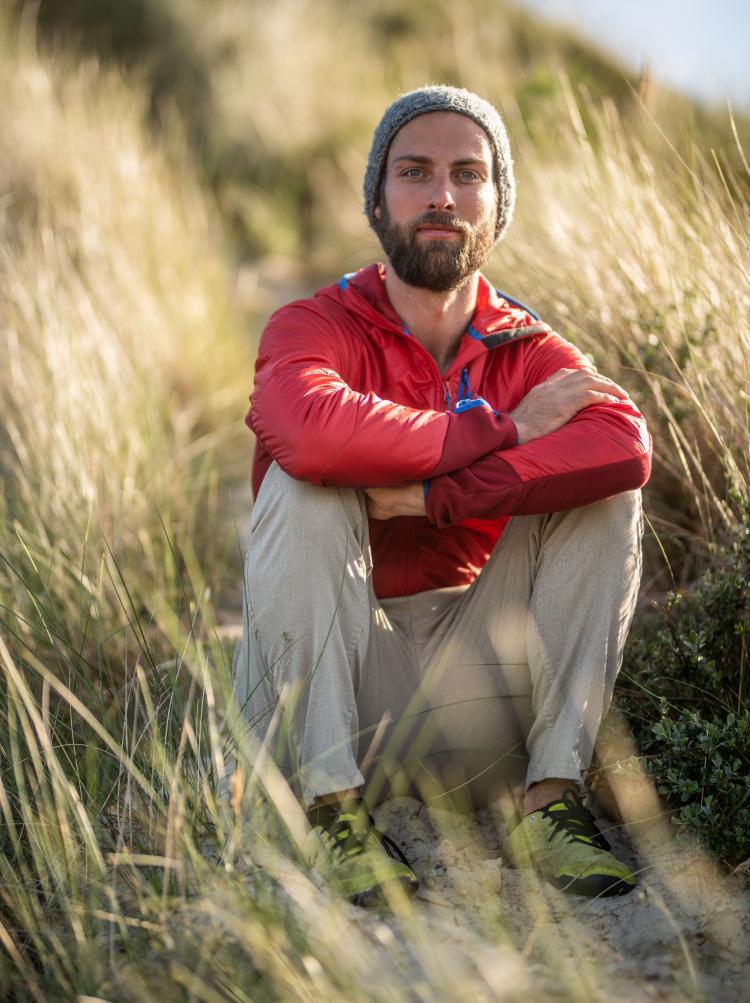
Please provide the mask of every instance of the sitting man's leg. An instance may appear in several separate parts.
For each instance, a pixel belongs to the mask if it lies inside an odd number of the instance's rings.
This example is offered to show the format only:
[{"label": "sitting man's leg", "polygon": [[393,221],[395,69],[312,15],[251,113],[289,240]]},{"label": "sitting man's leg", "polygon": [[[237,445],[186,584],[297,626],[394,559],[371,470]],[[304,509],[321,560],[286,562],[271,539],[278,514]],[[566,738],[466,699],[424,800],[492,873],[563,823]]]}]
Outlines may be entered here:
[{"label": "sitting man's leg", "polygon": [[611,854],[607,843],[569,781],[578,781],[589,766],[600,724],[609,707],[638,595],[641,573],[641,544],[642,522],[640,492],[628,492],[590,506],[551,516],[544,526],[530,607],[528,648],[533,687],[534,721],[526,742],[530,757],[523,820],[510,836],[509,847],[519,865],[535,865],[548,881],[567,891],[588,895],[617,895],[630,891],[637,883],[628,868]]},{"label": "sitting man's leg", "polygon": [[318,487],[291,478],[273,463],[265,477],[253,510],[245,567],[245,619],[243,637],[234,662],[235,695],[242,717],[257,737],[267,741],[272,754],[296,788],[325,844],[332,833],[343,860],[334,877],[345,893],[361,897],[395,879],[410,890],[417,880],[403,860],[388,855],[393,844],[383,840],[357,802],[364,780],[357,761],[372,736],[360,733],[357,700],[371,631],[383,630],[388,667],[398,675],[398,665],[408,657],[373,596],[365,496],[352,489]]},{"label": "sitting man's leg", "polygon": [[[462,774],[468,789],[478,790],[480,799],[493,796],[517,772],[524,741],[528,761],[523,821],[511,839],[519,863],[531,863],[530,853],[521,853],[529,832],[544,834],[533,846],[548,858],[535,860],[545,876],[572,891],[599,894],[627,890],[635,884],[626,868],[605,851],[603,839],[590,829],[594,821],[574,799],[563,800],[565,789],[574,788],[589,766],[598,729],[610,702],[638,592],[641,569],[641,492],[628,492],[589,506],[544,516],[513,517],[477,581],[459,599],[443,608],[427,594],[413,597],[409,618],[416,627],[422,690],[433,709],[429,724],[438,735],[421,762],[441,779],[436,787]],[[562,862],[547,851],[563,848]],[[390,617],[397,614],[384,603]],[[556,815],[546,810],[556,804]]]}]

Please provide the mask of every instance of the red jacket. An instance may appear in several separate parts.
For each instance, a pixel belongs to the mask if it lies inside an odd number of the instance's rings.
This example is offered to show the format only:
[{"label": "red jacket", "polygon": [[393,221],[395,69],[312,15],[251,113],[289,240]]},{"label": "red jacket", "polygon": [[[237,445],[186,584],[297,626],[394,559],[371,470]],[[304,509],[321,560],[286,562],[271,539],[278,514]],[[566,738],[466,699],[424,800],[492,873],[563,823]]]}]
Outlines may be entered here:
[{"label": "red jacket", "polygon": [[591,405],[555,432],[520,445],[510,413],[532,387],[560,369],[589,367],[588,359],[522,305],[495,290],[481,277],[475,314],[444,377],[429,353],[405,328],[386,296],[383,266],[374,264],[273,313],[262,335],[247,423],[257,437],[252,486],[256,494],[273,457],[289,475],[317,484],[357,486],[389,485],[425,480],[427,518],[399,517],[384,521],[370,520],[375,592],[380,597],[407,595],[429,589],[468,584],[478,575],[511,515],[566,510],[644,485],[650,473],[651,444],[643,417],[631,401]]}]

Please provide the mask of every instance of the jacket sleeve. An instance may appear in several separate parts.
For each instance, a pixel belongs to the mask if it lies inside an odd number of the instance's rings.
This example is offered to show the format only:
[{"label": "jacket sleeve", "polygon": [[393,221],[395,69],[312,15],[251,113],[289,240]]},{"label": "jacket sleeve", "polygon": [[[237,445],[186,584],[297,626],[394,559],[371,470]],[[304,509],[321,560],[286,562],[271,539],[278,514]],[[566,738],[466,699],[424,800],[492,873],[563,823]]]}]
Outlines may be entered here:
[{"label": "jacket sleeve", "polygon": [[517,443],[516,424],[506,415],[496,414],[489,406],[476,408],[461,414],[417,409],[353,389],[340,373],[349,366],[347,339],[309,300],[283,308],[271,317],[261,339],[248,425],[282,468],[291,476],[314,483],[377,486],[419,480],[462,468],[486,453]]},{"label": "jacket sleeve", "polygon": [[[597,404],[578,412],[565,426],[550,434],[513,447],[494,451],[458,471],[450,472],[431,480],[426,487],[426,505],[428,518],[439,527],[446,527],[467,518],[554,512],[585,505],[627,490],[643,487],[650,475],[651,443],[644,418],[631,400]],[[591,364],[574,346],[553,334],[544,339],[529,361],[526,391],[561,368],[587,368]]]}]

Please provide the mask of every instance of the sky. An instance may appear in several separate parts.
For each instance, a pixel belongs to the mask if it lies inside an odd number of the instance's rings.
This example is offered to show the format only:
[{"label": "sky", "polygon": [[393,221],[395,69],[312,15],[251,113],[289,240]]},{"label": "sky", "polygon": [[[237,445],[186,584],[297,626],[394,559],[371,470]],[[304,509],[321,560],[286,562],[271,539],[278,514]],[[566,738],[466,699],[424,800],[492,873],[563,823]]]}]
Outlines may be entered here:
[{"label": "sky", "polygon": [[521,0],[522,4],[550,18],[570,25],[577,31],[618,55],[623,62],[637,71],[647,63],[654,78],[707,102],[725,105],[728,97],[735,108],[750,109],[750,0],[600,0]]}]

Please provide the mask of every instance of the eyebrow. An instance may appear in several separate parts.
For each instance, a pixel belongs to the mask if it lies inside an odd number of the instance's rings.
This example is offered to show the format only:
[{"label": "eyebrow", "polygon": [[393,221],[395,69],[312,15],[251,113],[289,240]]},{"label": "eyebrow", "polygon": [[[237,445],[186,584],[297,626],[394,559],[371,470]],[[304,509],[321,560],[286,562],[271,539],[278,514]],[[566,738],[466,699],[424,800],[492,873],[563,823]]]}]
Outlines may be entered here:
[{"label": "eyebrow", "polygon": [[[396,158],[391,162],[394,164],[404,161],[427,164],[432,163],[432,158],[424,155],[416,154],[405,154]],[[486,167],[488,164],[486,160],[482,158],[462,158],[452,162],[453,166],[481,165]]]}]

